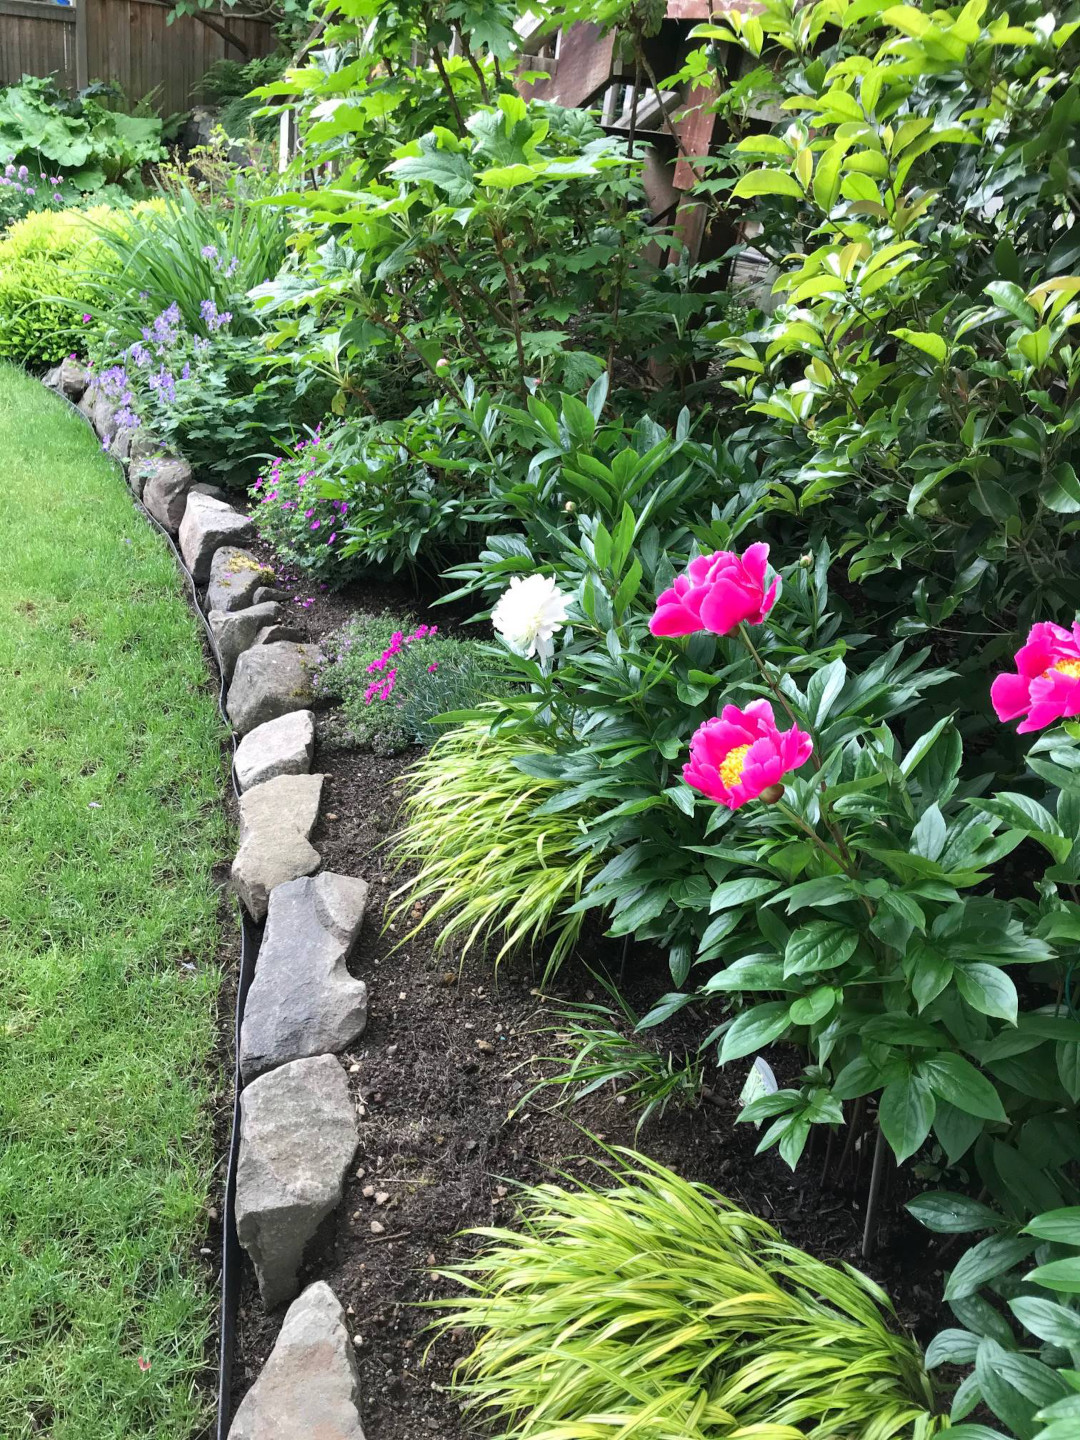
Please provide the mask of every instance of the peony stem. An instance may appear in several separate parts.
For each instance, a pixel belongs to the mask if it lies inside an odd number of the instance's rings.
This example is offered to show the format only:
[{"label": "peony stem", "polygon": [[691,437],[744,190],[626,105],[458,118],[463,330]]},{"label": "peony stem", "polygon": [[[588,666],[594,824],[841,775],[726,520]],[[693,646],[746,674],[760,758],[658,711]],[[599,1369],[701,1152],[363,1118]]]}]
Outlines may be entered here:
[{"label": "peony stem", "polygon": [[820,837],[812,825],[789,806],[782,802],[777,802],[775,807],[783,813],[798,827],[803,830],[826,855],[846,873],[850,873],[850,867],[843,857]]},{"label": "peony stem", "polygon": [[[751,640],[746,623],[742,622],[739,626],[740,635],[768,686],[794,726],[798,727],[800,722],[781,689],[777,680]],[[847,873],[856,875],[856,867],[839,828],[826,812],[826,806],[821,802],[822,818],[834,840],[842,858],[839,862]],[[821,773],[822,767],[813,731],[807,721],[812,747],[810,758],[816,770]],[[799,823],[822,844],[827,853],[834,854],[828,847],[823,845],[813,828],[800,819]]]}]

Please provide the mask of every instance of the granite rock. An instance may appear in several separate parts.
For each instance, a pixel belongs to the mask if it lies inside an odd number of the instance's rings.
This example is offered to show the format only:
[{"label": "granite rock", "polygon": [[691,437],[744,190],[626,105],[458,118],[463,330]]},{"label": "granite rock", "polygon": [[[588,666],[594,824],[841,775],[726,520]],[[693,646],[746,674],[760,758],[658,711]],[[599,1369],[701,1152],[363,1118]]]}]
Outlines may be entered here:
[{"label": "granite rock", "polygon": [[252,984],[247,995],[240,1045],[240,1063],[245,1082],[267,1070],[303,1057],[341,1051],[363,1032],[367,1018],[367,986],[349,975],[346,963],[363,921],[369,886],[361,879],[325,872],[276,886],[269,898],[269,911]]},{"label": "granite rock", "polygon": [[354,1108],[343,1067],[333,1055],[294,1060],[253,1080],[241,1093],[240,1145],[236,1179],[235,1214],[238,1238],[255,1266],[262,1298],[268,1309],[291,1299],[299,1292],[298,1273],[305,1250],[323,1220],[341,1201],[345,1176],[359,1145]]},{"label": "granite rock", "polygon": [[[234,758],[234,771],[240,791],[246,791],[259,784],[285,774],[305,774],[309,772],[314,751],[315,735],[314,714],[309,709],[288,713],[255,728],[240,740]],[[236,620],[253,612],[238,612]]]}]

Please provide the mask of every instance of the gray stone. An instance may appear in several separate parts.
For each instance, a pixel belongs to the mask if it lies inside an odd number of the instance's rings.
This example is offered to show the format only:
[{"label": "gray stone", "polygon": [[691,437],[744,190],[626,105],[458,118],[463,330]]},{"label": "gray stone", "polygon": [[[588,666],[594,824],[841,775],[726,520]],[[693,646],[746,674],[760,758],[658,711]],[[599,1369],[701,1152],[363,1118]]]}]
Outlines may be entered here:
[{"label": "gray stone", "polygon": [[117,426],[108,442],[107,447],[111,456],[121,462],[126,468],[130,459],[130,450],[132,437],[135,432],[130,428]]},{"label": "gray stone", "polygon": [[321,857],[308,839],[316,821],[323,779],[323,775],[283,774],[253,786],[240,797],[240,845],[231,870],[232,883],[242,902],[253,918],[260,921],[267,913],[270,892],[278,885],[315,872],[321,863]]},{"label": "gray stone", "polygon": [[360,1383],[355,1353],[341,1304],[326,1283],[320,1281],[308,1286],[289,1308],[275,1345],[262,1371],[240,1404],[229,1432],[229,1440],[365,1440],[359,1411]]},{"label": "gray stone", "polygon": [[[236,1233],[255,1266],[262,1298],[269,1309],[297,1295],[298,1273],[305,1247],[342,1197],[344,1177],[355,1156],[358,1140],[353,1104],[343,1068],[335,1056],[323,1055],[291,1062],[257,1078],[245,1087],[241,1095],[240,1145],[235,1198]],[[297,1435],[305,1433],[285,1430],[281,1434]]]},{"label": "gray stone", "polygon": [[270,601],[286,602],[291,598],[290,591],[270,586],[261,586],[254,592],[253,603],[259,603]]},{"label": "gray stone", "polygon": [[98,395],[99,386],[96,380],[91,379],[79,402],[77,407],[82,414],[93,423],[93,417]]},{"label": "gray stone", "polygon": [[216,641],[222,673],[226,681],[231,679],[239,655],[258,641],[258,635],[280,618],[282,608],[272,602],[233,612],[210,611],[207,618]]},{"label": "gray stone", "polygon": [[96,390],[92,421],[95,431],[106,446],[110,445],[117,429],[116,416],[121,406],[108,396],[102,388]]},{"label": "gray stone", "polygon": [[143,477],[142,501],[148,512],[162,525],[174,535],[179,529],[187,503],[187,496],[193,480],[191,468],[184,460],[168,456],[148,459],[142,463]]},{"label": "gray stone", "polygon": [[146,462],[161,455],[162,447],[149,432],[140,427],[131,432],[128,444],[127,467],[127,478],[129,486],[137,498],[141,499],[147,479]]},{"label": "gray stone", "polygon": [[284,641],[297,642],[304,642],[307,637],[305,631],[300,627],[284,623],[276,623],[259,630],[254,643],[261,645]]},{"label": "gray stone", "polygon": [[215,552],[211,561],[205,607],[207,611],[233,612],[247,607],[253,603],[256,590],[264,585],[268,577],[272,578],[273,572],[249,552],[233,545],[224,545]]},{"label": "gray stone", "polygon": [[[257,727],[244,736],[237,748],[234,759],[234,771],[239,788],[242,792],[280,775],[309,773],[314,750],[315,734],[314,715],[309,709],[288,713]],[[227,617],[238,619],[253,612],[239,612],[237,617]]]},{"label": "gray stone", "polygon": [[320,854],[299,831],[286,827],[277,832],[262,828],[252,831],[241,843],[231,868],[231,881],[242,903],[256,921],[263,919],[267,913],[269,894],[276,886],[302,876],[314,874],[322,863]]},{"label": "gray stone", "polygon": [[234,500],[238,498],[236,494],[230,495],[223,487],[204,482],[191,486],[191,492],[211,497],[225,504],[231,505]]},{"label": "gray stone", "polygon": [[368,887],[363,880],[328,872],[278,885],[270,894],[267,924],[259,951],[254,978],[247,995],[240,1044],[240,1063],[245,1082],[260,1073],[300,1058],[340,1051],[363,1032],[367,1018],[367,986],[349,975],[346,963],[363,923]]},{"label": "gray stone", "polygon": [[193,488],[189,493],[186,507],[179,531],[179,544],[182,555],[197,584],[205,584],[210,576],[211,562],[215,553],[224,545],[237,546],[255,539],[255,528],[251,519],[224,503]]},{"label": "gray stone", "polygon": [[241,796],[239,804],[240,819],[239,834],[241,842],[253,831],[263,828],[281,829],[290,827],[308,838],[317,820],[324,778],[322,774],[291,773],[277,776],[252,787]]},{"label": "gray stone", "polygon": [[227,700],[227,713],[235,729],[242,735],[267,721],[294,710],[311,708],[313,700],[313,676],[322,664],[322,655],[317,646],[287,642],[258,645],[245,651],[237,661]]},{"label": "gray stone", "polygon": [[63,395],[74,403],[78,403],[84,394],[90,381],[90,372],[77,360],[69,356],[45,375],[43,384]]}]

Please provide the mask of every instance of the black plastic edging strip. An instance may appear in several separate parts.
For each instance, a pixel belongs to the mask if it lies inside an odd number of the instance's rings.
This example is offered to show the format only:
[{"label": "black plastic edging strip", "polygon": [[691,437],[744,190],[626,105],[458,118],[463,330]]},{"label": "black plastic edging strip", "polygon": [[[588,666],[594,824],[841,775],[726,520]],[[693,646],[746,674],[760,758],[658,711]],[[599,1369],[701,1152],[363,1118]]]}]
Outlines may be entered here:
[{"label": "black plastic edging strip", "polygon": [[[234,1206],[240,1138],[240,1099],[242,1084],[239,1061],[241,1029],[247,994],[253,976],[263,930],[238,903],[241,922],[241,952],[235,1008],[233,1108],[222,1211],[222,1259],[216,1440],[227,1440],[231,1406],[231,1384],[242,1262],[235,1224]],[[149,512],[129,486],[123,464],[106,449],[104,453],[118,472],[137,511],[163,536],[189,586],[191,604],[202,625],[219,675],[218,707],[222,718],[229,726],[234,758],[238,742],[225,707],[227,689],[216,639],[198,597],[196,582],[170,532]],[[60,398],[90,429],[97,442],[98,437],[88,416],[63,393],[49,390]],[[241,794],[233,764],[231,770],[232,786],[237,799]]]}]

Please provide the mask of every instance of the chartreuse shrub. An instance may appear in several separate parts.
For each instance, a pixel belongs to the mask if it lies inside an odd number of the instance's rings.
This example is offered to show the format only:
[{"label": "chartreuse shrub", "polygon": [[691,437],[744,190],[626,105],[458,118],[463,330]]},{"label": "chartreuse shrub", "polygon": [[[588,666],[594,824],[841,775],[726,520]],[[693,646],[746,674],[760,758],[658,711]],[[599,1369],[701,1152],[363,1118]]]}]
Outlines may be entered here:
[{"label": "chartreuse shrub", "polygon": [[395,839],[393,852],[398,864],[416,866],[416,875],[397,891],[395,921],[400,924],[418,902],[426,911],[411,933],[438,925],[437,946],[460,941],[463,954],[476,944],[499,943],[496,963],[517,947],[548,941],[548,969],[555,969],[573,947],[585,917],[571,909],[596,865],[582,847],[588,807],[561,807],[557,813],[540,813],[545,801],[556,795],[556,784],[524,768],[551,753],[543,743],[491,734],[490,719],[482,713],[445,733],[409,773],[405,825]]},{"label": "chartreuse shrub", "polygon": [[73,210],[34,212],[11,226],[0,240],[0,357],[22,362],[56,363],[75,348],[84,349],[92,326],[81,319],[94,291],[90,267],[103,261],[102,246],[94,225],[112,223],[112,213],[106,206],[87,211]]},{"label": "chartreuse shrub", "polygon": [[833,1267],[784,1242],[774,1229],[704,1186],[691,1184],[659,1165],[630,1153],[604,1187],[524,1186],[517,1228],[486,1228],[471,1232],[487,1243],[477,1256],[440,1273],[464,1286],[464,1296],[440,1304],[439,1329],[469,1332],[476,1344],[455,1370],[455,1390],[501,1440],[670,1440],[926,1440],[946,1429],[916,1345],[895,1330],[888,1296],[857,1270]]}]

